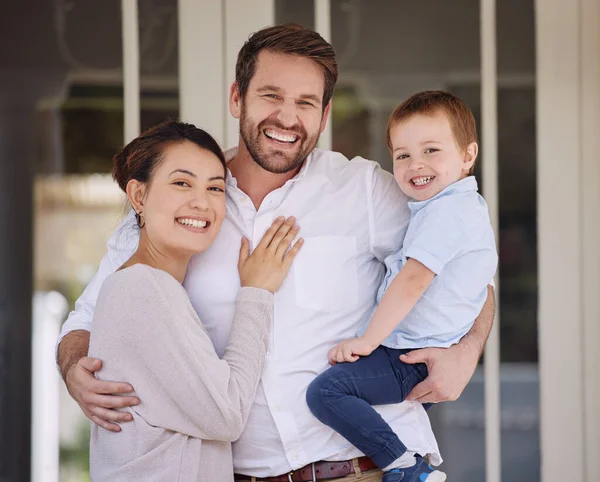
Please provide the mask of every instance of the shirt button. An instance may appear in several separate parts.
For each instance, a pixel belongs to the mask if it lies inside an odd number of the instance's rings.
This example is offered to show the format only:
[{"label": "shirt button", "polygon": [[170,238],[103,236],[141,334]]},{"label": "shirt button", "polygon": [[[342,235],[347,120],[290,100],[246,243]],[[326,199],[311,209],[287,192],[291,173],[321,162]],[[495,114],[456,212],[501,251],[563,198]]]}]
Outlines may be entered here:
[{"label": "shirt button", "polygon": [[297,460],[298,458],[297,454],[293,454],[292,457],[293,460]]},{"label": "shirt button", "polygon": [[275,405],[274,409],[276,410],[274,411],[280,412],[281,410],[281,409],[280,405]]}]

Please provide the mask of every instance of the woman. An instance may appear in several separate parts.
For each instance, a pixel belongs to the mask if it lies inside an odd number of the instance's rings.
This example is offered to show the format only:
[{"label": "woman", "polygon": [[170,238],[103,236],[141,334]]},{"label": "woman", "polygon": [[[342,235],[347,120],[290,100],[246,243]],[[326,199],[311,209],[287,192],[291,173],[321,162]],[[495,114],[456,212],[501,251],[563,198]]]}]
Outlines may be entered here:
[{"label": "woman", "polygon": [[113,176],[128,197],[135,212],[140,235],[139,247],[133,256],[115,273],[107,278],[101,290],[95,310],[89,355],[104,360],[98,378],[130,381],[141,403],[129,409],[134,421],[123,424],[119,433],[110,432],[92,424],[90,459],[90,473],[93,481],[191,481],[224,482],[233,480],[230,443],[238,438],[243,428],[263,369],[273,307],[273,294],[280,286],[302,244],[301,239],[289,249],[298,231],[293,218],[276,220],[250,256],[247,239],[242,241],[238,266],[241,284],[228,347],[220,360],[182,285],[188,263],[192,256],[209,248],[220,228],[225,215],[225,161],[218,145],[207,133],[189,124],[169,121],[150,129],[134,140],[115,156]]}]

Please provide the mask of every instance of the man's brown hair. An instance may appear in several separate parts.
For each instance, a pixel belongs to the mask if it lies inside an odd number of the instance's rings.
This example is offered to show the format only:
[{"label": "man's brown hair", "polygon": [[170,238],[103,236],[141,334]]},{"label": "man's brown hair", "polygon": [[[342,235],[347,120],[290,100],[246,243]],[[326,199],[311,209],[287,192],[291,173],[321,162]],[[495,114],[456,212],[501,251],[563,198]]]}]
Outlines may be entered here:
[{"label": "man's brown hair", "polygon": [[331,45],[316,32],[312,30],[293,23],[287,23],[266,28],[252,34],[243,46],[239,52],[236,65],[236,82],[242,99],[244,98],[251,80],[255,73],[258,55],[262,51],[301,56],[312,60],[317,63],[324,73],[324,90],[322,106],[324,110],[331,99],[337,80],[338,73],[334,50]]},{"label": "man's brown hair", "polygon": [[[416,114],[434,115],[439,112],[443,112],[448,118],[456,143],[461,150],[465,150],[470,143],[474,142],[478,142],[475,118],[466,103],[451,93],[443,91],[423,91],[413,95],[406,100],[393,111],[388,122],[386,136],[387,144],[390,151],[392,151],[391,134],[391,129],[403,121]],[[472,174],[474,167],[473,166],[468,174]]]}]

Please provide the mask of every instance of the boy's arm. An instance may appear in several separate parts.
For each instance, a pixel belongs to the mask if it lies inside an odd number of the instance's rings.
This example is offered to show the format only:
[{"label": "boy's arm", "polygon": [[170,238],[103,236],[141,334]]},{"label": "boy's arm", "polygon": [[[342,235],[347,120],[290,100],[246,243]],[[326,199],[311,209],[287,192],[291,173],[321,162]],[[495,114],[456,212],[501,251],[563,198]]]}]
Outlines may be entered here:
[{"label": "boy's arm", "polygon": [[412,351],[400,357],[404,363],[426,363],[429,373],[427,379],[415,386],[406,399],[423,403],[434,403],[457,400],[472,377],[492,327],[495,311],[495,297],[493,288],[488,285],[488,297],[480,313],[470,331],[463,337],[459,343],[447,348],[426,348]]},{"label": "boy's arm", "polygon": [[431,270],[415,259],[409,258],[398,274],[393,280],[386,291],[369,324],[362,338],[375,348],[385,340],[393,330],[407,315],[431,283],[435,275]]}]

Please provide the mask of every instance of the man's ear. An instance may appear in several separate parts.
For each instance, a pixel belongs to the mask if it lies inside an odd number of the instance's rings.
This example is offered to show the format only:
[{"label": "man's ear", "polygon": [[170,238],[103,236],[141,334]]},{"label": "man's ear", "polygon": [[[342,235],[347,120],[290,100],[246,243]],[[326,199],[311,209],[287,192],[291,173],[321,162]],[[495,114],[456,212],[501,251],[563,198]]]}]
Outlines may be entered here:
[{"label": "man's ear", "polygon": [[239,119],[241,115],[242,100],[238,86],[237,82],[234,81],[230,87],[229,100],[229,107],[231,115],[236,119]]},{"label": "man's ear", "polygon": [[478,153],[478,144],[475,142],[471,142],[467,147],[465,154],[463,166],[463,171],[470,171],[474,164],[476,160]]},{"label": "man's ear", "polygon": [[323,112],[323,114],[320,126],[320,134],[321,132],[322,134],[326,127],[331,107],[331,101],[330,101],[325,108]]},{"label": "man's ear", "polygon": [[126,187],[126,193],[132,206],[136,213],[139,213],[143,211],[145,198],[146,194],[146,184],[140,182],[132,178],[128,183]]}]

